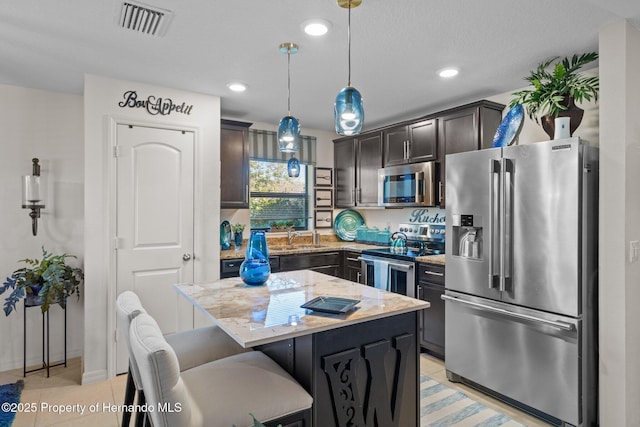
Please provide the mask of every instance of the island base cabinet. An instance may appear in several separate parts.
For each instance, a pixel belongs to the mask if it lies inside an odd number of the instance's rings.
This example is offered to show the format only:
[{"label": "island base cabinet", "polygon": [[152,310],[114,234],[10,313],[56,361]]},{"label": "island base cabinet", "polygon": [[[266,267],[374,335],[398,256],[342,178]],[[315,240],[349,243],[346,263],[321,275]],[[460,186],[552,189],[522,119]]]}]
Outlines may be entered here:
[{"label": "island base cabinet", "polygon": [[257,348],[275,360],[285,369],[290,372],[313,397],[312,422],[313,427],[380,426],[416,426],[419,422],[419,363],[418,312],[411,312],[270,344]]}]

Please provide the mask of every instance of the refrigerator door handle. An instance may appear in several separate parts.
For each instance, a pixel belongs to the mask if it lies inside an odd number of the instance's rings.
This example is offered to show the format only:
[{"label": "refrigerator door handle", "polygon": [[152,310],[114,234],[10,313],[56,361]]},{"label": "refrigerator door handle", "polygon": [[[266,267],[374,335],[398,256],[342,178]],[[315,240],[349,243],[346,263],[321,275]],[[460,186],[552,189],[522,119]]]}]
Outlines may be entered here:
[{"label": "refrigerator door handle", "polygon": [[449,296],[450,295],[441,295],[442,300],[465,304],[481,309],[490,311],[513,317],[533,322],[544,324],[561,330],[572,331],[575,329],[574,325],[566,322],[549,320],[525,314],[518,313],[503,309],[486,305]]},{"label": "refrigerator door handle", "polygon": [[[501,183],[501,204],[500,239],[500,268],[499,291],[507,291],[507,282],[511,276],[511,241],[513,237],[511,234],[512,227],[510,222],[506,222],[508,217],[511,222],[513,220],[513,216],[510,210],[512,202],[512,187],[511,183],[513,172],[513,164],[511,160],[507,158],[502,158],[500,167]],[[507,232],[509,232],[509,240],[507,237]]]},{"label": "refrigerator door handle", "polygon": [[495,182],[500,170],[500,163],[496,160],[490,160],[490,173],[489,210],[488,232],[489,236],[489,251],[488,284],[490,289],[494,288],[495,279],[494,264],[495,243],[494,234],[495,232],[494,227],[496,219],[495,212]]}]

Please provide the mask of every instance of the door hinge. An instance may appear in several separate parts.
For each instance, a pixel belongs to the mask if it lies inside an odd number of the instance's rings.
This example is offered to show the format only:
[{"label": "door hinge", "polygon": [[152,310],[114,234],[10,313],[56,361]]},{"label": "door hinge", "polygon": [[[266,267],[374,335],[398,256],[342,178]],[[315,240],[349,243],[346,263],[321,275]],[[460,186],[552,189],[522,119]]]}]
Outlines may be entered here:
[{"label": "door hinge", "polygon": [[121,153],[120,146],[116,145],[117,146],[113,146],[113,157],[117,158],[118,157],[119,157]]},{"label": "door hinge", "polygon": [[114,342],[118,343],[118,329],[117,327],[114,331]]},{"label": "door hinge", "polygon": [[123,239],[119,237],[114,237],[113,240],[113,249],[115,250],[122,249],[123,243]]}]

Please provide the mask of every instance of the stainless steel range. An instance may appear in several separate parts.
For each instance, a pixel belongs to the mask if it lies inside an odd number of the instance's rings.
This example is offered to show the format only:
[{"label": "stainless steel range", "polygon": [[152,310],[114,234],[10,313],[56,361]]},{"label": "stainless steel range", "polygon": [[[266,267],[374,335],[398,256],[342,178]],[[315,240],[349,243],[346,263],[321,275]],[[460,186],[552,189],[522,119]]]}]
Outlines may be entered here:
[{"label": "stainless steel range", "polygon": [[409,296],[416,297],[415,274],[415,258],[422,256],[440,254],[444,254],[445,248],[445,226],[437,224],[426,224],[415,223],[411,224],[399,224],[399,232],[394,233],[393,238],[405,240],[403,245],[374,249],[366,249],[362,251],[361,259],[364,283],[370,286]]}]

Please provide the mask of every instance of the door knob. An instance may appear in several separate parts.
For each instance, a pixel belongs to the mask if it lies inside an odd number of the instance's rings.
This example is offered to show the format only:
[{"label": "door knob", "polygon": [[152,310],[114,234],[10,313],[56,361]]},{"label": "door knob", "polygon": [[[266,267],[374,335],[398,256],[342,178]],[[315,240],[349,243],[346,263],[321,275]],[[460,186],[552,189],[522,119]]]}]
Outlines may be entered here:
[{"label": "door knob", "polygon": [[184,262],[185,261],[189,261],[191,258],[191,254],[183,254],[182,258]]}]

